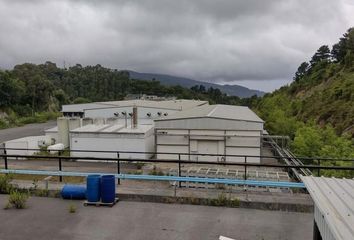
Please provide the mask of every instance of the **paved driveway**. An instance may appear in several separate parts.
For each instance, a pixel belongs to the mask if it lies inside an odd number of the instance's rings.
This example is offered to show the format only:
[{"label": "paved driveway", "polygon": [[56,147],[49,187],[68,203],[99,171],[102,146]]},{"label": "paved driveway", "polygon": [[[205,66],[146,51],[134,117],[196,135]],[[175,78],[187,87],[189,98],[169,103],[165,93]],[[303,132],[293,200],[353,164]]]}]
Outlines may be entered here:
[{"label": "paved driveway", "polygon": [[55,126],[56,126],[56,121],[51,121],[44,123],[32,124],[24,125],[26,126],[12,128],[0,130],[0,143],[10,140],[29,136],[44,135],[44,130],[51,128]]}]

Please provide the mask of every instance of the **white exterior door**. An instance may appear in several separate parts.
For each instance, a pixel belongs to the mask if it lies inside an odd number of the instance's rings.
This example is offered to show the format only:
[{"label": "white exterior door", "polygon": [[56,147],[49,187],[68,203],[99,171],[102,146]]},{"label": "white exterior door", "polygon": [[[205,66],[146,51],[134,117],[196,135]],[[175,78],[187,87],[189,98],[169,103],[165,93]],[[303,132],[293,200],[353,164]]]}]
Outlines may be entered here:
[{"label": "white exterior door", "polygon": [[[198,145],[197,143],[198,149],[198,153],[201,154],[219,154],[219,150],[218,148],[219,144],[217,143],[220,141],[218,141],[199,140],[198,141]],[[216,161],[221,157],[213,156],[203,156],[199,155],[198,158],[199,161]]]}]

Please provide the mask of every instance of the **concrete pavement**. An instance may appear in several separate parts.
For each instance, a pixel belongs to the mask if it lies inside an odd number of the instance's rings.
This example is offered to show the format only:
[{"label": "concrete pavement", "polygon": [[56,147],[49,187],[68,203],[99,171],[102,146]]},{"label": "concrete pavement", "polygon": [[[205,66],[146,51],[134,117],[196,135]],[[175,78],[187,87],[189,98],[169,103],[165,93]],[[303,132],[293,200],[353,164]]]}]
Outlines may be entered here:
[{"label": "concrete pavement", "polygon": [[[23,210],[6,210],[0,209],[1,222],[0,227],[0,240],[14,240],[27,239],[31,240],[64,239],[70,240],[97,239],[128,239],[132,240],[149,239],[160,240],[175,239],[192,240],[205,239],[216,240],[221,235],[240,240],[285,240],[312,239],[313,213],[300,213],[246,209],[239,209],[219,207],[199,206],[172,204],[165,204],[121,201],[112,208],[100,207],[83,207],[81,201],[72,201],[50,198],[31,197],[28,202],[28,208]],[[69,213],[68,208],[70,204],[77,205],[77,213]],[[7,199],[7,195],[0,195],[0,206],[5,206]]]}]

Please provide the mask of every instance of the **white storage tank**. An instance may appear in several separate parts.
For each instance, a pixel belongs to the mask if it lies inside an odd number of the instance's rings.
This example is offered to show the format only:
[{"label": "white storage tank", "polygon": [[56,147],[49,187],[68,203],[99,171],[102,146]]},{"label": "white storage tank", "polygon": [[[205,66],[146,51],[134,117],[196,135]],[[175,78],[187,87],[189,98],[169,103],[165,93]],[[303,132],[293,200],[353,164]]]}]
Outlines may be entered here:
[{"label": "white storage tank", "polygon": [[60,143],[52,145],[51,145],[47,147],[47,151],[48,150],[50,154],[55,154],[59,152],[60,151],[65,149],[64,144]]},{"label": "white storage tank", "polygon": [[69,147],[69,125],[68,118],[64,117],[60,117],[57,119],[58,135],[58,141],[59,143],[63,143],[65,147]]}]

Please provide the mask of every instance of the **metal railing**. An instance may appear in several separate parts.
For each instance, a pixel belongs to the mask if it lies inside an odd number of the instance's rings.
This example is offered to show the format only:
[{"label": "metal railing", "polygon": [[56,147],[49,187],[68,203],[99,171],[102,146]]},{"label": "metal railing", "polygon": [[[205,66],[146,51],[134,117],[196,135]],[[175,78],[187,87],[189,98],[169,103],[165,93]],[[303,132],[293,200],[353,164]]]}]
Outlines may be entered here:
[{"label": "metal railing", "polygon": [[[113,153],[118,154],[116,153],[125,154],[146,154],[155,156],[159,154],[167,155],[184,156],[207,156],[224,157],[222,156],[231,157],[240,157],[244,158],[245,157],[249,158],[272,159],[282,160],[285,157],[279,156],[257,155],[251,155],[229,154],[217,154],[195,153],[171,152],[167,152],[145,151],[130,151],[96,150],[81,150],[77,149],[63,150],[45,150],[38,148],[0,148],[0,154],[1,150],[6,152],[9,150],[35,151],[40,151],[47,152],[49,155],[51,151],[52,152],[71,153],[77,152],[92,153]],[[296,157],[296,159],[303,161],[316,161],[320,160],[327,161],[343,161],[354,162],[354,159],[350,158],[342,158],[320,157]],[[35,155],[31,155],[32,158]],[[138,159],[134,161],[139,161]],[[222,162],[217,162],[220,163]]]},{"label": "metal railing", "polygon": [[[288,148],[288,143],[285,144],[285,148],[284,146],[284,142],[282,138],[281,144],[281,148],[278,143],[277,138],[270,136],[269,137],[265,136],[264,139],[267,140],[266,144],[269,144],[274,151],[276,152],[279,157],[281,157],[284,162],[288,165],[290,165],[301,166],[305,164],[291,152]],[[312,175],[312,173],[309,169],[305,168],[297,169],[293,168],[289,169],[291,170],[292,175],[296,180],[301,181],[301,175],[303,175],[307,176]],[[320,175],[320,171],[318,168],[318,176]],[[318,160],[319,166],[320,164],[320,160]],[[288,137],[287,141],[287,143],[289,139]]]},{"label": "metal railing", "polygon": [[[80,161],[80,160],[100,162],[115,162],[117,167],[116,171],[119,184],[121,179],[124,178],[128,179],[126,174],[122,175],[121,170],[121,163],[124,162],[165,163],[177,164],[178,170],[179,184],[182,180],[182,164],[185,165],[191,164],[198,165],[234,166],[243,167],[244,171],[244,181],[247,181],[247,169],[250,167],[279,168],[288,170],[292,169],[299,170],[303,169],[316,170],[319,172],[321,170],[342,170],[354,172],[354,166],[334,166],[306,164],[300,165],[293,165],[277,163],[278,164],[270,163],[254,163],[247,161],[251,158],[267,158],[282,159],[285,157],[271,156],[256,156],[234,155],[220,155],[216,154],[176,153],[154,152],[144,152],[122,151],[107,151],[85,150],[71,150],[66,152],[84,152],[89,153],[93,152],[100,153],[112,153],[116,154],[116,158],[98,157],[91,157],[87,156],[83,157],[66,156],[62,154],[65,151],[58,151],[58,156],[48,155],[31,155],[11,154],[7,154],[7,150],[26,150],[37,151],[40,149],[34,149],[8,148],[3,150],[3,154],[0,154],[0,158],[4,160],[4,172],[12,172],[8,170],[17,170],[15,169],[10,169],[8,161],[21,158],[41,160],[48,159],[57,160],[57,174],[60,179],[58,180],[62,181],[62,176],[65,176],[65,172],[63,168],[63,161]],[[213,161],[203,161],[183,160],[181,157],[185,155],[218,156],[235,157],[243,158],[243,161],[238,162],[226,161],[217,162]],[[166,154],[168,155],[173,154],[179,157],[176,159],[146,159],[144,158],[140,159],[122,158],[121,153],[152,154],[156,155],[159,154]],[[336,163],[338,161],[345,161],[354,163],[354,159],[323,158],[301,158],[304,159],[311,160],[314,162],[319,159],[323,161],[328,161]],[[191,179],[183,179],[186,181]]]}]

